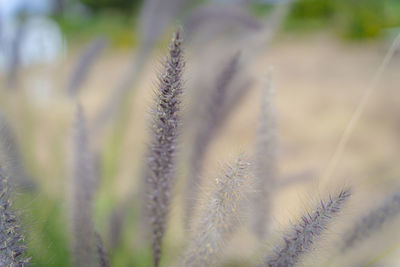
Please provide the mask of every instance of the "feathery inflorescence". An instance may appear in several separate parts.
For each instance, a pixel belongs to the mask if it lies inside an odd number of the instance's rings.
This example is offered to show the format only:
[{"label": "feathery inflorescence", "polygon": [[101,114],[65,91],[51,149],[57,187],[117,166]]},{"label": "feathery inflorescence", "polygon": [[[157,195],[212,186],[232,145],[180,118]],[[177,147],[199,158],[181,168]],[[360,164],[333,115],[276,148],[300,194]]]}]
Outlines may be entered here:
[{"label": "feathery inflorescence", "polygon": [[319,207],[311,214],[302,217],[300,222],[293,226],[293,231],[284,237],[285,244],[281,247],[277,248],[274,255],[266,257],[262,266],[275,267],[288,267],[293,266],[298,263],[300,256],[309,250],[315,240],[327,226],[332,217],[341,209],[345,201],[350,195],[350,190],[343,190],[336,197],[332,198],[327,202],[322,201]]},{"label": "feathery inflorescence", "polygon": [[241,208],[248,183],[248,164],[241,155],[231,165],[227,165],[220,177],[216,179],[215,187],[213,188],[203,209],[202,209],[200,221],[198,226],[195,230],[193,239],[189,246],[184,258],[183,266],[215,266],[219,256],[221,253],[224,245],[237,227]]},{"label": "feathery inflorescence", "polygon": [[342,251],[349,249],[368,237],[376,231],[380,229],[385,222],[389,221],[395,217],[400,214],[400,194],[396,192],[387,198],[381,205],[376,208],[372,210],[366,215],[358,220],[352,228],[344,234],[344,242],[342,247]]},{"label": "feathery inflorescence", "polygon": [[12,208],[12,204],[10,198],[10,188],[7,176],[4,174],[2,169],[0,169],[0,266],[24,266],[28,264],[30,260],[25,254],[26,248],[23,243],[24,243],[24,238],[21,232],[21,227],[15,214]]},{"label": "feathery inflorescence", "polygon": [[253,203],[252,207],[253,211],[252,216],[253,231],[260,240],[264,240],[266,233],[266,229],[270,214],[271,204],[271,195],[276,185],[277,167],[277,144],[276,121],[276,112],[275,107],[272,102],[273,90],[271,83],[271,76],[269,72],[266,83],[263,89],[261,103],[261,115],[259,119],[259,127],[257,131],[254,164],[254,185],[255,191],[253,195]]},{"label": "feathery inflorescence", "polygon": [[201,184],[200,180],[204,159],[208,146],[218,130],[221,126],[223,120],[222,115],[223,108],[226,103],[229,86],[237,72],[238,68],[240,54],[236,53],[229,61],[217,79],[215,87],[211,93],[209,98],[204,107],[204,120],[195,137],[190,158],[188,176],[186,181],[185,196],[185,201],[186,221],[190,220],[197,196],[198,185]]},{"label": "feathery inflorescence", "polygon": [[164,67],[164,71],[159,78],[159,83],[157,91],[156,107],[153,111],[152,138],[149,148],[149,152],[147,160],[148,166],[146,175],[148,204],[147,215],[149,217],[151,225],[152,246],[154,261],[154,265],[158,267],[161,256],[161,251],[162,241],[165,231],[171,197],[171,192],[174,181],[174,170],[178,131],[178,127],[180,124],[180,118],[179,114],[181,101],[182,89],[182,73],[184,65],[181,32],[177,31],[174,35],[169,47],[169,56],[165,58]]},{"label": "feathery inflorescence", "polygon": [[74,124],[73,143],[72,173],[71,188],[71,216],[72,238],[72,245],[73,253],[77,266],[93,266],[95,261],[95,238],[92,217],[94,188],[93,163],[88,137],[86,122],[82,108],[78,106]]}]

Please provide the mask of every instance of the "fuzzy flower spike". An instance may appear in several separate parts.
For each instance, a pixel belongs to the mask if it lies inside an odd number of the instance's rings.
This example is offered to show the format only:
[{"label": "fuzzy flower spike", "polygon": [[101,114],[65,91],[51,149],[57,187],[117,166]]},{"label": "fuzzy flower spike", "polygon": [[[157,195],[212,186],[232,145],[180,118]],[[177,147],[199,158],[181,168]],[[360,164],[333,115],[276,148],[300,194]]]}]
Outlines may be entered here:
[{"label": "fuzzy flower spike", "polygon": [[178,133],[178,127],[180,124],[180,118],[179,113],[181,101],[182,89],[182,74],[184,63],[182,45],[181,32],[177,31],[173,36],[172,40],[169,46],[169,54],[164,61],[164,71],[159,77],[159,82],[156,94],[156,103],[153,111],[152,134],[152,139],[149,148],[149,152],[147,160],[147,173],[146,177],[147,187],[147,216],[149,216],[151,226],[152,246],[154,262],[154,266],[158,266],[161,256],[161,251],[162,241],[165,231],[169,210],[171,195],[171,190],[173,185],[176,148]]},{"label": "fuzzy flower spike", "polygon": [[244,160],[242,154],[230,165],[226,165],[222,174],[218,177],[205,205],[202,209],[200,221],[194,232],[194,237],[192,241],[189,245],[184,257],[183,266],[216,266],[218,261],[218,257],[221,253],[226,243],[238,227],[241,208],[247,192],[248,180],[248,163]]},{"label": "fuzzy flower spike", "polygon": [[350,195],[350,190],[343,190],[335,197],[330,197],[328,202],[321,201],[320,206],[311,214],[302,217],[299,223],[293,226],[291,233],[284,237],[284,245],[276,249],[275,254],[265,259],[264,264],[259,266],[278,267],[287,267],[294,266],[298,263],[301,256],[310,249],[313,243],[318,236],[320,236],[324,229],[325,229],[332,218],[342,207],[345,201]]}]

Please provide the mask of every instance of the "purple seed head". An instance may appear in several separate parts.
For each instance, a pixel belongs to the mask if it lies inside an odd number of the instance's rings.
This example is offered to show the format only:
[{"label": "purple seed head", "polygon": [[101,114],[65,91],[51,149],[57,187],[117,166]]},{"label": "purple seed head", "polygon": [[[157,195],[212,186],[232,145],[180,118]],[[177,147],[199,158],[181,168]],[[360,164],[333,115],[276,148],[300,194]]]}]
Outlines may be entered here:
[{"label": "purple seed head", "polygon": [[324,229],[325,229],[332,218],[342,207],[347,198],[351,195],[349,190],[343,190],[335,197],[329,197],[329,201],[325,202],[321,200],[320,204],[313,213],[309,213],[301,218],[299,223],[293,226],[293,230],[284,237],[284,244],[281,246],[276,248],[274,255],[266,257],[263,266],[274,267],[286,267],[295,266],[298,262],[301,256],[310,249],[313,243],[318,236],[320,236]]},{"label": "purple seed head", "polygon": [[178,128],[180,124],[180,118],[179,113],[181,104],[182,86],[182,73],[184,66],[181,31],[175,32],[169,47],[169,54],[164,61],[164,71],[159,77],[158,87],[156,93],[156,102],[154,110],[153,108],[152,139],[149,148],[147,162],[148,166],[146,175],[147,189],[147,216],[149,216],[151,227],[153,258],[154,256],[154,266],[158,266],[161,256],[161,251],[162,241],[165,231],[171,197],[171,192],[174,181],[174,169],[178,132]]}]

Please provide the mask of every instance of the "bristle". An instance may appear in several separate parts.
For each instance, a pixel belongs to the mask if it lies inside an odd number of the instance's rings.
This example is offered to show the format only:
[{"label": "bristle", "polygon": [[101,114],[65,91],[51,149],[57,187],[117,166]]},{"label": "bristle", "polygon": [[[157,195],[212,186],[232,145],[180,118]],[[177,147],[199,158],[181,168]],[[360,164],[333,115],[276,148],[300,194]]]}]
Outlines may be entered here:
[{"label": "bristle", "polygon": [[337,196],[333,198],[330,195],[329,201],[325,202],[321,201],[320,205],[312,214],[308,214],[308,216],[303,216],[298,224],[294,225],[293,228],[289,234],[283,238],[285,242],[283,246],[277,248],[274,255],[266,257],[264,262],[265,263],[259,266],[278,267],[287,267],[294,266],[298,263],[301,256],[310,249],[315,240],[323,231],[325,229],[332,218],[342,207],[345,201],[350,195],[350,190],[345,190],[340,192]]},{"label": "bristle", "polygon": [[148,167],[146,176],[147,186],[147,198],[148,207],[147,214],[150,220],[152,230],[152,245],[154,261],[154,266],[158,266],[161,256],[161,252],[162,240],[165,232],[171,197],[171,192],[174,181],[174,169],[178,132],[178,128],[180,124],[180,118],[179,114],[181,101],[182,89],[182,73],[184,65],[181,32],[177,31],[174,35],[169,47],[169,56],[165,58],[164,67],[164,71],[159,78],[159,83],[156,94],[157,94],[156,106],[153,111],[152,138],[147,159]]},{"label": "bristle", "polygon": [[79,105],[78,107],[75,119],[73,141],[72,177],[71,186],[72,193],[71,198],[71,217],[72,235],[72,245],[73,253],[77,266],[93,266],[94,262],[95,244],[92,218],[94,186],[93,165],[87,132],[86,122],[82,108]]},{"label": "bristle", "polygon": [[10,198],[10,188],[8,179],[6,175],[4,174],[2,169],[0,169],[0,245],[1,243],[0,252],[0,266],[24,266],[28,264],[30,260],[25,254],[26,248],[24,245],[24,238],[22,234],[22,230],[19,222],[17,217],[12,209],[12,204]]},{"label": "bristle", "polygon": [[201,173],[205,156],[208,146],[218,130],[222,123],[222,111],[227,99],[227,92],[232,81],[237,72],[238,68],[240,54],[236,53],[229,61],[218,77],[214,88],[207,102],[204,107],[204,120],[195,137],[189,164],[189,170],[186,182],[185,191],[185,209],[186,223],[190,220],[197,195],[197,185],[201,184]]},{"label": "bristle", "polygon": [[253,212],[251,218],[252,218],[253,230],[258,239],[262,241],[265,239],[267,226],[270,214],[271,204],[271,195],[276,187],[277,165],[277,144],[276,121],[276,112],[275,107],[272,102],[273,92],[270,74],[269,74],[265,85],[263,89],[261,101],[261,115],[259,119],[259,127],[257,131],[254,164],[254,187],[255,189],[252,206]]},{"label": "bristle", "polygon": [[245,197],[244,197],[248,183],[248,163],[243,160],[243,156],[239,156],[231,165],[227,165],[220,177],[216,179],[216,182],[201,213],[201,220],[197,228],[194,233],[194,238],[190,244],[184,258],[183,266],[214,266],[222,252],[224,245],[232,235],[238,225],[238,219],[240,216],[241,205]]},{"label": "bristle", "polygon": [[380,229],[385,222],[389,221],[395,217],[400,214],[400,194],[396,192],[389,196],[381,205],[376,208],[372,210],[366,215],[362,217],[356,222],[354,226],[345,233],[343,238],[344,242],[342,247],[342,251],[345,251],[350,248],[355,246],[358,243],[367,238],[375,232]]}]

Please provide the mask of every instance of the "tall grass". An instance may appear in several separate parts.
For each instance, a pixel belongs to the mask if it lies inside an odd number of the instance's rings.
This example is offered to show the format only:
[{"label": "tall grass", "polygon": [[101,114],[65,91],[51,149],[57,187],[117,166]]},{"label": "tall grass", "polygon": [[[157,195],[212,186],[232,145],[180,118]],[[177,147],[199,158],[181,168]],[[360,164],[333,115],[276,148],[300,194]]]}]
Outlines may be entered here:
[{"label": "tall grass", "polygon": [[[52,205],[57,211],[48,212],[44,206],[40,220],[53,220],[49,224],[38,221],[37,225],[69,224],[71,257],[75,266],[161,266],[165,265],[196,266],[223,266],[228,249],[241,230],[252,231],[258,239],[249,250],[254,252],[246,261],[255,259],[258,244],[271,244],[267,229],[275,229],[274,218],[286,202],[278,202],[278,210],[273,204],[285,183],[293,183],[278,178],[278,136],[275,97],[270,75],[263,88],[260,101],[254,104],[260,107],[253,157],[249,160],[241,154],[229,164],[225,165],[210,187],[206,187],[207,154],[230,115],[253,84],[257,85],[256,79],[245,77],[256,49],[266,45],[282,21],[288,6],[277,6],[272,12],[272,17],[264,22],[258,20],[238,5],[234,9],[210,5],[187,16],[187,30],[193,35],[202,29],[202,24],[213,22],[235,27],[240,26],[250,31],[235,38],[225,40],[226,51],[242,51],[229,56],[220,69],[215,70],[212,88],[203,95],[198,104],[202,106],[202,113],[190,117],[197,125],[193,138],[187,148],[180,145],[186,130],[182,125],[182,113],[186,112],[184,74],[186,55],[181,30],[174,32],[155,87],[150,121],[149,142],[143,155],[145,167],[142,183],[143,202],[146,209],[145,217],[132,208],[139,201],[132,188],[127,188],[127,200],[110,212],[96,209],[97,188],[110,186],[102,184],[101,152],[94,154],[92,142],[122,105],[128,91],[139,76],[153,48],[170,22],[185,6],[183,0],[146,0],[141,25],[142,42],[138,54],[121,81],[92,120],[87,121],[82,107],[78,104],[72,128],[71,152],[71,172],[69,176],[69,216],[61,217],[62,204]],[[4,154],[0,158],[0,266],[25,266],[31,262],[25,246],[25,232],[37,231],[43,234],[57,236],[42,241],[55,240],[67,241],[58,236],[60,229],[37,230],[40,226],[23,228],[12,205],[14,184],[21,187],[29,179],[13,132],[6,121],[0,118],[0,148]],[[350,190],[346,189],[321,201],[315,208],[291,225],[271,254],[266,255],[260,266],[288,267],[300,265],[316,242],[333,223],[350,197]],[[381,205],[372,208],[347,231],[336,233],[343,238],[338,255],[350,253],[352,248],[383,227],[384,223],[396,217],[400,212],[400,192],[394,192]],[[377,85],[400,40],[397,38],[357,108],[322,179],[332,176],[355,125]],[[104,45],[102,40],[92,43],[82,55],[71,76],[67,89],[74,103],[79,99],[79,91]],[[150,245],[138,237],[137,222],[146,218]],[[181,176],[178,153],[183,150],[189,153],[187,171]],[[171,221],[172,208],[183,214],[183,222]],[[49,244],[48,262],[42,260],[37,262],[52,265],[53,242]],[[180,243],[175,246],[170,244],[168,230]],[[174,193],[184,200],[174,207]],[[29,209],[30,205],[36,209],[41,210],[36,203],[22,203]],[[103,243],[104,229],[109,229],[108,239]],[[41,186],[38,182],[38,191],[29,191],[30,196],[40,193]],[[239,49],[237,44],[227,47],[233,39],[243,46]],[[210,60],[205,67],[212,69],[214,62]],[[231,32],[225,32],[217,37],[222,39]],[[122,261],[117,253],[125,255]],[[18,69],[11,65],[10,72]],[[128,128],[120,127],[122,133]]]},{"label": "tall grass", "polygon": [[327,202],[321,200],[320,206],[315,209],[312,213],[302,216],[300,222],[294,225],[292,230],[288,234],[284,236],[284,244],[276,249],[275,255],[267,256],[265,259],[264,264],[259,266],[280,267],[286,267],[295,266],[299,261],[301,256],[309,250],[317,237],[320,236],[323,231],[336,213],[340,211],[344,203],[350,195],[350,191],[346,189],[342,191],[336,196],[332,197],[331,196]]},{"label": "tall grass", "polygon": [[248,171],[249,163],[246,162],[242,154],[231,164],[225,166],[224,170],[216,180],[214,185],[211,189],[204,206],[201,210],[201,216],[199,224],[193,231],[193,240],[189,243],[188,248],[185,254],[182,266],[215,266],[222,252],[233,233],[238,226],[241,215],[243,203],[248,193],[249,183]]},{"label": "tall grass", "polygon": [[164,68],[163,72],[159,77],[159,83],[156,94],[155,106],[153,110],[153,121],[151,126],[152,136],[147,159],[148,167],[145,178],[147,183],[147,198],[149,222],[151,225],[151,232],[152,246],[154,261],[154,266],[158,266],[161,258],[162,243],[165,232],[170,206],[172,190],[175,178],[175,157],[177,146],[177,138],[179,133],[181,96],[183,89],[182,74],[184,63],[182,44],[182,33],[178,30],[173,36],[172,40],[169,46],[169,54],[164,61]]}]

